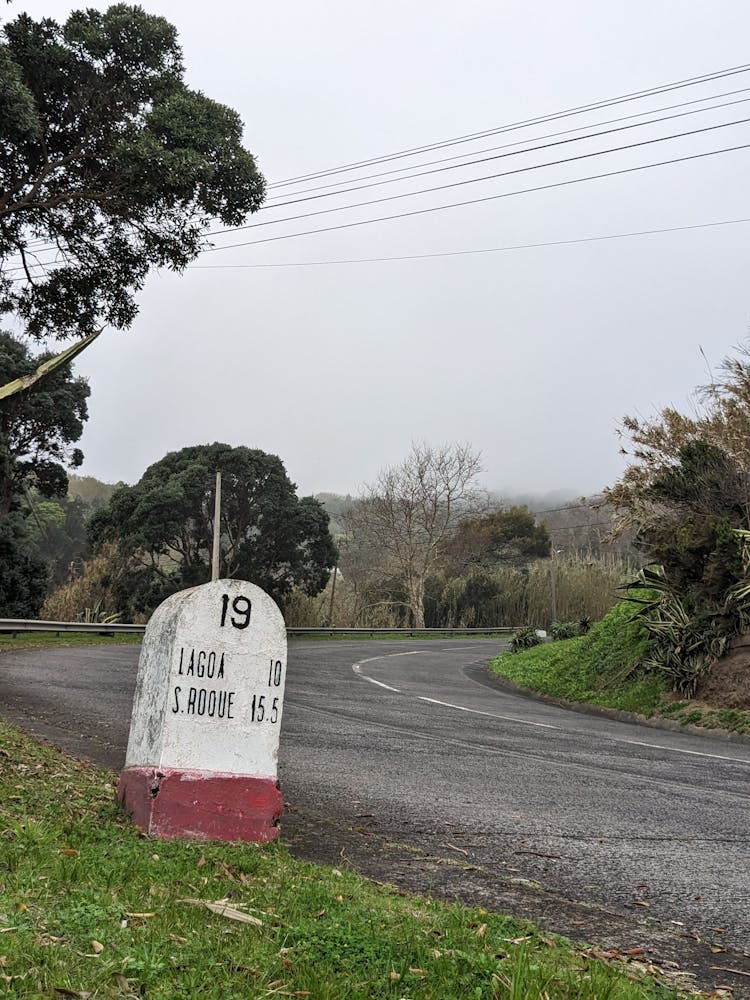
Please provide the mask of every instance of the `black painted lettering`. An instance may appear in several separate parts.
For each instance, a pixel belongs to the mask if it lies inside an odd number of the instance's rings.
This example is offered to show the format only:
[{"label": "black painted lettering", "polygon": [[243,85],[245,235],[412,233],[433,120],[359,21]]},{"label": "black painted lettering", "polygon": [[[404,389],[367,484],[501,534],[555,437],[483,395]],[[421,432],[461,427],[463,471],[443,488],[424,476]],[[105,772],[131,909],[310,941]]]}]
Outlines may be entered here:
[{"label": "black painted lettering", "polygon": [[226,654],[222,653],[217,673],[217,678],[224,678],[224,671],[225,655]]},{"label": "black painted lettering", "polygon": [[179,700],[179,694],[181,690],[180,686],[175,686],[174,691],[174,704],[172,708],[173,713],[177,713],[180,711]]},{"label": "black painted lettering", "polygon": [[215,715],[216,709],[217,694],[215,690],[211,689],[208,694],[207,703],[207,715],[212,718]]},{"label": "black painted lettering", "polygon": [[251,609],[251,602],[247,597],[239,596],[234,599],[232,606],[233,612],[239,617],[235,618],[234,615],[231,620],[234,627],[240,629],[244,629],[248,627],[250,623]]},{"label": "black painted lettering", "polygon": [[279,698],[274,696],[270,716],[270,720],[272,724],[276,723],[278,719],[278,706]]},{"label": "black painted lettering", "polygon": [[207,658],[206,669],[206,674],[209,678],[213,678],[215,673],[216,661],[216,654],[214,651],[210,651]]},{"label": "black painted lettering", "polygon": [[227,719],[233,719],[232,711],[235,692],[233,691],[228,693],[227,704]]},{"label": "black painted lettering", "polygon": [[184,647],[181,647],[180,656],[180,661],[178,671],[179,675],[183,673],[183,665],[184,651]]},{"label": "black painted lettering", "polygon": [[205,668],[206,654],[204,650],[200,650],[198,654],[196,672],[198,677],[203,677],[205,673]]},{"label": "black painted lettering", "polygon": [[282,664],[280,660],[273,661],[273,659],[270,661],[269,672],[268,686],[280,686],[282,675]]},{"label": "black painted lettering", "polygon": [[227,699],[227,691],[219,691],[217,701],[217,714],[218,718],[224,718],[226,713]]},{"label": "black painted lettering", "polygon": [[194,648],[191,652],[190,657],[186,670],[186,674],[190,676],[195,676],[195,653]]},{"label": "black painted lettering", "polygon": [[201,688],[198,693],[197,706],[197,714],[201,716],[205,714],[206,704],[206,688]]}]

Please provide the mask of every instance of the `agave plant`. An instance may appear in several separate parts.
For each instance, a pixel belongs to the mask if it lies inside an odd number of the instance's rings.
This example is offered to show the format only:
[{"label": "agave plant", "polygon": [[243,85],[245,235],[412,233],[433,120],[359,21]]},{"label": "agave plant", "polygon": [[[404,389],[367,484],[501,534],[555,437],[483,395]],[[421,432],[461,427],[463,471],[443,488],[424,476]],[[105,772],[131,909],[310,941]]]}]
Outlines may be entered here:
[{"label": "agave plant", "polygon": [[517,652],[538,645],[543,641],[536,631],[533,627],[525,627],[517,632],[513,637],[511,641],[511,652]]},{"label": "agave plant", "polygon": [[104,610],[102,600],[100,600],[91,608],[87,607],[77,616],[77,620],[83,623],[96,624],[115,624],[121,619],[121,613],[109,613]]},{"label": "agave plant", "polygon": [[[642,665],[661,674],[668,679],[673,689],[689,697],[694,695],[701,680],[715,661],[725,654],[731,636],[739,631],[737,615],[728,608],[691,609],[666,578],[662,567],[646,567],[640,571],[636,580],[625,587],[626,599],[640,606],[631,620],[642,620],[651,640],[649,652]],[[747,580],[746,591],[732,599],[738,604],[743,600],[750,620],[750,581]],[[749,553],[750,555],[750,533],[748,533]]]}]

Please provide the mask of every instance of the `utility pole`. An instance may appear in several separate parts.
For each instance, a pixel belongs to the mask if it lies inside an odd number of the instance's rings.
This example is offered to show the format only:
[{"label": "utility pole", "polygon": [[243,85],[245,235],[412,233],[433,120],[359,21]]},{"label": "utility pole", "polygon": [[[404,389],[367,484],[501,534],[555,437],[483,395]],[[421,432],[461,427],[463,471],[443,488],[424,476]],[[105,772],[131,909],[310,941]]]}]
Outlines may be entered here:
[{"label": "utility pole", "polygon": [[211,581],[219,580],[220,570],[220,545],[221,529],[220,525],[221,505],[221,474],[218,470],[216,474],[215,497],[213,532],[213,539]]},{"label": "utility pole", "polygon": [[333,627],[334,623],[333,619],[334,603],[336,585],[336,581],[338,569],[338,553],[337,555],[335,564],[332,575],[332,583],[329,613],[328,617],[330,626]]}]

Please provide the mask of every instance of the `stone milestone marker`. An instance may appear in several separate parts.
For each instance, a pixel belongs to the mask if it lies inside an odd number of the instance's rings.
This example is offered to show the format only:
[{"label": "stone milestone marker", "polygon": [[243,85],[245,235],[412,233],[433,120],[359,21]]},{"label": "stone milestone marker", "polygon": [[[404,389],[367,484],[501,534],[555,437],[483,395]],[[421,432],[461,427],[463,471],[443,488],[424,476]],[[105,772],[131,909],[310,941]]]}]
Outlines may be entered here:
[{"label": "stone milestone marker", "polygon": [[156,837],[264,841],[277,838],[282,799],[277,780],[277,760],[286,670],[287,650],[285,622],[275,602],[259,587],[241,580],[220,580],[172,595],[158,607],[148,622],[141,651],[125,767],[119,780],[118,795],[136,824]]}]

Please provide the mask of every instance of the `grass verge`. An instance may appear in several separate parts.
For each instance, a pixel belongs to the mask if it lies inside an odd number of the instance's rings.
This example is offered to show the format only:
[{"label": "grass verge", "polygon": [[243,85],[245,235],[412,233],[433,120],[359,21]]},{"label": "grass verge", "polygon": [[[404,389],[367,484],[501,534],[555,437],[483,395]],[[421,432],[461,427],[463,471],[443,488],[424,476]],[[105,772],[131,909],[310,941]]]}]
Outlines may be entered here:
[{"label": "grass verge", "polygon": [[391,997],[471,1000],[538,997],[595,1000],[664,1000],[682,995],[641,974],[646,969],[629,966],[626,974],[560,938],[545,936],[529,925],[495,914],[407,895],[362,880],[353,873],[296,862],[282,846],[150,841],[129,824],[114,801],[113,775],[66,756],[0,723],[0,994],[17,997],[97,997],[202,998],[311,997],[319,1000]]},{"label": "grass verge", "polygon": [[715,708],[698,701],[675,702],[665,681],[654,674],[637,669],[647,650],[647,637],[641,623],[631,621],[634,606],[624,601],[616,606],[583,637],[546,643],[517,653],[506,653],[493,660],[489,666],[492,672],[531,689],[568,701],[585,703],[639,714],[648,718],[661,717],[683,724],[750,734],[750,712]]},{"label": "grass verge", "polygon": [[137,634],[125,634],[103,635],[88,633],[65,633],[29,632],[27,633],[0,633],[0,653],[4,650],[17,650],[52,647],[61,647],[85,645],[118,644],[141,644],[143,635]]}]

